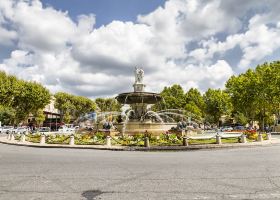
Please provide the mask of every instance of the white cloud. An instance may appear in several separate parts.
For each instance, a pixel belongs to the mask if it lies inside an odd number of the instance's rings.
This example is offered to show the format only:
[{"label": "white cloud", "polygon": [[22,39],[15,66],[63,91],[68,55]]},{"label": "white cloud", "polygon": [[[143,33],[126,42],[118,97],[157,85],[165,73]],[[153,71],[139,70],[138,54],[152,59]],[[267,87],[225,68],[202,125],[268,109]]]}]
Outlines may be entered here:
[{"label": "white cloud", "polygon": [[[74,20],[70,18],[67,12],[63,12],[51,7],[44,7],[39,0],[1,0],[0,5],[0,45],[11,45],[15,46],[9,58],[4,59],[0,65],[0,69],[19,76],[24,79],[40,81],[54,92],[61,90],[91,97],[98,96],[108,96],[123,92],[132,90],[133,76],[133,70],[135,66],[143,67],[146,75],[147,90],[160,92],[164,86],[176,83],[182,84],[185,89],[195,87],[205,91],[208,87],[222,87],[227,79],[236,72],[224,55],[236,47],[240,47],[242,55],[237,64],[243,69],[273,53],[280,47],[279,18],[278,7],[275,0],[270,0],[265,4],[259,1],[250,0],[237,2],[233,0],[226,1],[218,0],[205,1],[201,0],[172,0],[166,1],[165,5],[146,15],[139,15],[136,22],[113,21],[105,26],[95,27],[95,14],[77,16]],[[192,44],[194,48],[189,48]]]},{"label": "white cloud", "polygon": [[75,36],[76,24],[69,18],[67,14],[49,7],[45,8],[42,7],[42,3],[38,0],[34,0],[29,4],[24,1],[20,1],[12,8],[13,14],[10,20],[12,20],[14,24],[15,30],[20,34],[19,41],[19,47],[33,51],[60,51],[64,49],[66,44]]}]

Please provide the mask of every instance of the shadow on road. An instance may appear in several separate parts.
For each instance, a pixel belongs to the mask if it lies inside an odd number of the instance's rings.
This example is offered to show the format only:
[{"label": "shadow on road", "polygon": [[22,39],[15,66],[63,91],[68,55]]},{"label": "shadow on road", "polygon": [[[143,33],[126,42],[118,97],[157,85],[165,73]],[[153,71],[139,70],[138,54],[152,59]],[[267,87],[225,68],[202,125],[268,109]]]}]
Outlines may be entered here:
[{"label": "shadow on road", "polygon": [[93,200],[104,192],[100,191],[101,190],[87,190],[89,191],[84,191],[82,194],[82,196],[86,198],[88,200]]}]

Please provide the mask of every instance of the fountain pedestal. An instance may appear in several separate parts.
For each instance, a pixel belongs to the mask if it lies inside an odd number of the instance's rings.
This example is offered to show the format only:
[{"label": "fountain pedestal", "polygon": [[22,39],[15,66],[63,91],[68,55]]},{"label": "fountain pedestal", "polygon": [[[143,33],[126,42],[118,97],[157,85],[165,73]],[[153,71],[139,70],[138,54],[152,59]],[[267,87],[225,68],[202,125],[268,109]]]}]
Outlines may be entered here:
[{"label": "fountain pedestal", "polygon": [[119,103],[123,104],[130,105],[132,112],[129,112],[129,115],[124,123],[116,124],[115,125],[122,134],[133,135],[147,132],[154,135],[159,135],[169,130],[177,124],[173,123],[163,123],[163,120],[154,112],[148,109],[148,105],[152,105],[162,100],[160,94],[148,92],[144,90],[146,85],[143,82],[144,72],[142,69],[136,68],[135,71],[135,83],[133,84],[134,92],[123,93],[119,94],[116,98]]}]

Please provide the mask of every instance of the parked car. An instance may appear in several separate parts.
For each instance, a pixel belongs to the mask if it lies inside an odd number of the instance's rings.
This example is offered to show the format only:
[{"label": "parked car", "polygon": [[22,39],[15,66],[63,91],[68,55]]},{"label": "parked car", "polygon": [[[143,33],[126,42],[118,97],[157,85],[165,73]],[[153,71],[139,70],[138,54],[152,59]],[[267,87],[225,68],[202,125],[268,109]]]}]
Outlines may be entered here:
[{"label": "parked car", "polygon": [[233,128],[229,126],[225,126],[220,129],[222,132],[231,131],[233,130]]},{"label": "parked car", "polygon": [[8,134],[9,132],[13,132],[14,131],[14,127],[12,126],[4,126],[0,129],[0,133],[4,133]]},{"label": "parked car", "polygon": [[58,132],[63,133],[69,133],[74,132],[79,129],[79,126],[71,126],[73,127],[61,126],[63,127],[59,127]]},{"label": "parked car", "polygon": [[246,130],[244,126],[236,126],[232,129],[235,131],[242,131]]},{"label": "parked car", "polygon": [[16,133],[21,134],[29,132],[29,127],[18,127],[15,131]]},{"label": "parked car", "polygon": [[50,132],[51,131],[50,127],[40,127],[38,130],[38,132],[42,133],[45,132]]}]

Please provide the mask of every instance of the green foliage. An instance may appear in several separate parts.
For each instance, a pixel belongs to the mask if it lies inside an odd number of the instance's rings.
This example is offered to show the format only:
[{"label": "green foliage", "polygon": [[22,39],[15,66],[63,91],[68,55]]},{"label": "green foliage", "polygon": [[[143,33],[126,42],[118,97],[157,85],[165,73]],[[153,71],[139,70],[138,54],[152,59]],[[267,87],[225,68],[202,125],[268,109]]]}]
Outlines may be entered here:
[{"label": "green foliage", "polygon": [[176,84],[170,87],[165,87],[161,93],[160,93],[163,100],[160,104],[159,106],[163,107],[163,109],[183,109],[185,105],[186,101],[185,100],[185,96],[183,88],[179,85]]},{"label": "green foliage", "polygon": [[39,109],[43,109],[50,101],[51,96],[49,91],[39,83],[20,80],[13,76],[8,75],[4,72],[0,72],[0,105],[9,108],[15,112],[15,116],[13,120],[12,119],[13,123],[17,124],[23,121],[28,117],[30,113],[35,113]]},{"label": "green foliage", "polygon": [[70,136],[68,135],[63,135],[58,134],[54,135],[51,135],[47,136],[46,143],[51,144],[69,144],[70,138]]},{"label": "green foliage", "polygon": [[0,120],[3,126],[4,125],[14,124],[14,123],[16,116],[16,112],[13,108],[9,107],[1,106],[0,104]]},{"label": "green foliage", "polygon": [[64,114],[62,119],[64,123],[65,122],[67,124],[69,124],[71,120],[71,116],[67,110],[65,114]]},{"label": "green foliage", "polygon": [[97,98],[95,101],[99,110],[99,111],[103,112],[110,111],[120,111],[122,106],[118,103],[116,99],[112,98]]},{"label": "green foliage", "polygon": [[205,111],[208,116],[212,116],[207,119],[211,120],[210,119],[214,120],[209,122],[214,123],[215,123],[218,125],[220,119],[222,115],[230,114],[231,108],[232,106],[230,102],[230,96],[226,93],[223,91],[219,89],[215,90],[216,89],[208,89],[204,95],[204,99],[206,107],[205,106]]},{"label": "green foliage", "polygon": [[258,136],[258,133],[255,131],[246,131],[242,133],[245,134],[248,139],[254,141],[256,141]]},{"label": "green foliage", "polygon": [[[150,145],[155,146],[182,146],[182,137],[178,136],[175,134],[161,134],[158,136],[148,135]],[[75,134],[74,136],[76,145],[105,145],[106,137],[103,133],[97,132],[95,135],[91,134]],[[133,136],[112,137],[112,145],[131,146],[144,146],[144,141],[147,136],[146,134],[137,134]],[[46,135],[46,143],[51,144],[69,144],[70,139],[70,135],[63,135],[58,134],[54,135]],[[206,144],[215,144],[217,139],[213,138],[211,139],[189,139],[189,144],[193,145]],[[26,136],[26,140],[30,142],[39,143],[40,141],[40,134],[33,135],[29,134]],[[248,131],[243,134],[246,134],[249,141],[256,141],[258,134],[254,131]],[[240,142],[238,138],[225,138],[227,139],[222,139],[222,143],[236,143]],[[266,134],[263,134],[263,138],[266,139]],[[17,141],[20,137],[18,134]]]},{"label": "green foliage", "polygon": [[191,117],[197,119],[197,120],[201,120],[204,116],[205,106],[206,106],[202,95],[201,94],[198,89],[192,88],[186,93],[186,101],[185,110],[189,113]]},{"label": "green foliage", "polygon": [[59,92],[54,95],[55,99],[55,107],[59,110],[61,111],[62,118],[65,123],[70,123],[71,119],[75,120],[76,119],[82,115],[86,114],[86,113],[94,111],[96,108],[96,104],[90,99],[85,97],[72,95],[67,93],[61,92]]},{"label": "green foliage", "polygon": [[277,62],[267,63],[257,66],[255,70],[249,69],[244,73],[237,76],[233,76],[227,81],[226,86],[226,90],[231,97],[231,99],[235,112],[241,113],[250,121],[259,121],[263,128],[265,124],[270,124],[272,114],[275,114],[279,116],[280,102],[279,96],[280,94],[280,63],[278,60]]},{"label": "green foliage", "polygon": [[93,135],[95,136],[97,140],[105,140],[106,139],[106,135],[105,134],[101,132],[98,132]]},{"label": "green foliage", "polygon": [[40,137],[41,137],[40,133],[37,133],[33,135],[31,134],[27,134],[26,137],[26,141],[32,142],[35,143],[39,143],[40,141]]},{"label": "green foliage", "polygon": [[238,112],[234,114],[234,118],[237,123],[243,125],[244,126],[249,122],[248,118],[243,114],[245,113]]},{"label": "green foliage", "polygon": [[44,121],[45,119],[45,115],[42,109],[40,109],[35,113],[34,117],[35,115],[35,120],[38,126],[40,127]]}]

